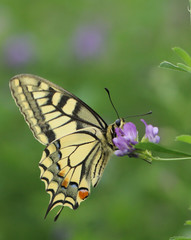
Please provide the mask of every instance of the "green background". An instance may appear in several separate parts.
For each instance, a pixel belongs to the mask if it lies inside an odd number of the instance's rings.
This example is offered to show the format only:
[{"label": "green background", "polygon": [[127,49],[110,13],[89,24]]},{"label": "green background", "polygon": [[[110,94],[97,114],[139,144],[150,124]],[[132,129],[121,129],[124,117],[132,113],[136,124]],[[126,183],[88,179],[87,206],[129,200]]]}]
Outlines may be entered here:
[{"label": "green background", "polygon": [[[90,0],[66,1],[62,0],[48,1],[1,0],[0,7],[0,240],[18,239],[77,240],[96,239],[112,240],[116,239],[147,240],[163,240],[175,235],[191,235],[191,229],[183,224],[186,220],[191,218],[189,208],[191,201],[191,161],[173,162],[154,162],[151,166],[143,161],[126,157],[112,157],[97,188],[93,189],[89,198],[75,211],[65,208],[57,222],[52,222],[57,210],[52,211],[44,221],[44,215],[50,198],[44,189],[44,183],[40,182],[38,164],[44,147],[34,139],[11,97],[8,85],[9,79],[18,73],[29,73],[41,76],[59,85],[78,96],[103,117],[108,124],[116,120],[116,116],[103,87],[109,88],[114,102],[119,112],[120,116],[125,117],[129,115],[144,113],[152,109],[153,114],[144,118],[147,122],[159,127],[162,145],[191,152],[189,145],[175,142],[175,135],[191,134],[191,76],[187,73],[176,72],[158,68],[159,63],[164,60],[175,62],[179,61],[170,49],[175,46],[179,46],[191,53],[190,19],[187,0],[122,0],[117,1],[111,0],[98,1]],[[140,131],[140,137],[144,132],[144,127],[139,118],[129,118],[128,121],[133,121]]]}]

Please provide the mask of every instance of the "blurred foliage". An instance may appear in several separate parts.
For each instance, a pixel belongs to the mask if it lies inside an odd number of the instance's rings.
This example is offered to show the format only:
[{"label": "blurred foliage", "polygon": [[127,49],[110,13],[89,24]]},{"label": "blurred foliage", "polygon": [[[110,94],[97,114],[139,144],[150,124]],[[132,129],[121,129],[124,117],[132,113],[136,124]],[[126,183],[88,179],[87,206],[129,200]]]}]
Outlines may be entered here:
[{"label": "blurred foliage", "polygon": [[[174,141],[175,136],[191,133],[191,98],[190,94],[191,84],[189,73],[171,71],[158,68],[159,63],[165,58],[172,62],[176,62],[176,58],[169,49],[176,45],[182,47],[190,52],[190,19],[187,0],[176,0],[92,1],[88,0],[68,1],[60,0],[48,1],[1,0],[0,7],[0,109],[1,157],[0,180],[0,210],[0,239],[33,239],[62,240],[109,239],[154,240],[168,239],[172,236],[191,236],[191,231],[188,227],[183,225],[186,219],[190,219],[190,214],[187,210],[190,205],[191,193],[190,161],[172,162],[154,162],[151,166],[143,161],[135,159],[113,157],[105,170],[104,175],[98,187],[92,190],[91,196],[75,212],[66,207],[57,222],[53,223],[53,217],[57,211],[52,211],[46,220],[43,219],[48,203],[49,196],[44,189],[44,184],[39,179],[39,173],[38,164],[43,147],[33,137],[12,99],[8,86],[9,79],[17,73],[31,73],[45,78],[59,85],[78,96],[94,109],[109,123],[113,122],[116,117],[103,88],[109,88],[118,111],[122,117],[134,114],[143,113],[152,110],[153,114],[147,117],[149,122],[160,128],[161,145],[191,152],[190,145]],[[143,128],[138,118],[128,120]]]},{"label": "blurred foliage", "polygon": [[175,65],[167,61],[162,61],[164,62],[160,63],[160,67],[162,67],[174,70],[187,72],[190,73],[191,73],[191,58],[190,56],[186,51],[179,47],[174,47],[172,50],[182,59],[184,63],[177,63],[177,65]]}]

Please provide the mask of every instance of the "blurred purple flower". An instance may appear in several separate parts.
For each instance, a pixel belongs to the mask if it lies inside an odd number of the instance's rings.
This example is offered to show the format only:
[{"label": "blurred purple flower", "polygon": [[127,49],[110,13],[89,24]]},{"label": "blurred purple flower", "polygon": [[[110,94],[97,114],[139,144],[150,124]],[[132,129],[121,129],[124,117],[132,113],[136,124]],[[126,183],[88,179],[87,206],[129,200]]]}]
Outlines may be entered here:
[{"label": "blurred purple flower", "polygon": [[160,139],[161,138],[157,135],[159,130],[158,131],[158,127],[153,127],[150,123],[149,125],[144,121],[146,120],[142,119],[141,120],[144,124],[146,128],[145,133],[144,139],[145,138],[146,138],[150,141],[148,142],[159,143]]},{"label": "blurred purple flower", "polygon": [[120,156],[124,156],[124,155],[132,153],[135,150],[134,145],[138,143],[137,140],[137,133],[136,126],[131,122],[127,122],[129,123],[125,123],[123,129],[119,128],[116,128],[115,131],[117,135],[117,137],[113,138],[113,142],[118,149],[118,150],[115,151],[115,155]]},{"label": "blurred purple flower", "polygon": [[4,47],[4,57],[6,64],[12,67],[18,67],[22,66],[22,67],[33,61],[36,54],[35,53],[35,46],[33,40],[30,35],[16,35],[18,36],[14,36],[8,39]]},{"label": "blurred purple flower", "polygon": [[103,31],[99,26],[93,25],[89,25],[87,26],[83,26],[78,29],[74,37],[74,49],[76,56],[80,59],[94,58],[95,57],[101,52],[104,40],[104,36]]}]

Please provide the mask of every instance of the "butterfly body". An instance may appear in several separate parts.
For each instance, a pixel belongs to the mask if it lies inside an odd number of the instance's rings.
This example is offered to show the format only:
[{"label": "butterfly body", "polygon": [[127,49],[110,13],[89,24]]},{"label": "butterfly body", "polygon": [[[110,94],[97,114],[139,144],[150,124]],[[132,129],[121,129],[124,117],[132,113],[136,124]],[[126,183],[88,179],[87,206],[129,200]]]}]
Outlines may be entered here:
[{"label": "butterfly body", "polygon": [[124,123],[124,119],[119,119],[114,123],[108,126],[100,116],[86,104],[74,95],[58,86],[40,77],[28,74],[21,74],[12,78],[10,82],[10,88],[14,99],[36,139],[46,146],[39,164],[41,172],[40,178],[45,182],[46,191],[50,194],[50,202],[46,214],[55,207],[59,205],[62,206],[57,215],[58,216],[65,205],[73,209],[77,208],[81,202],[89,196],[91,185],[95,187],[101,178],[104,169],[111,155],[116,148],[112,140],[115,136],[115,127],[122,127]]}]

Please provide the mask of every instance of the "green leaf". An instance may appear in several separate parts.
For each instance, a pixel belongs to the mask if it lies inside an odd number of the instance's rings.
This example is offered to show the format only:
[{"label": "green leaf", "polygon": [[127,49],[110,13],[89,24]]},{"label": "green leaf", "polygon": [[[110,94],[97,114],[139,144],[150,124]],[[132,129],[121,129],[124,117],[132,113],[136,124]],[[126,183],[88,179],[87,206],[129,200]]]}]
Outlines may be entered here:
[{"label": "green leaf", "polygon": [[181,136],[177,136],[175,140],[178,141],[179,141],[191,144],[191,136],[189,135],[179,135]]},{"label": "green leaf", "polygon": [[179,47],[174,47],[172,50],[185,62],[183,63],[177,63],[177,65],[175,65],[167,61],[163,61],[159,66],[165,68],[169,68],[167,69],[182,71],[186,72],[191,73],[191,58],[190,56],[186,51]]},{"label": "green leaf", "polygon": [[189,237],[175,236],[177,237],[172,237],[168,240],[191,240],[191,238]]},{"label": "green leaf", "polygon": [[158,144],[150,143],[152,142],[149,142],[145,143],[140,143],[136,144],[136,149],[146,150],[158,152],[156,153],[165,153],[174,155],[180,157],[191,157],[191,154],[182,152],[179,151],[166,148]]},{"label": "green leaf", "polygon": [[184,71],[185,73],[186,70],[179,67],[167,61],[164,61],[160,63],[159,67],[164,68],[165,68],[178,71]]},{"label": "green leaf", "polygon": [[185,223],[185,225],[191,225],[191,220],[187,220]]},{"label": "green leaf", "polygon": [[175,47],[171,49],[189,66],[191,66],[191,57],[190,56],[186,51],[179,47]]},{"label": "green leaf", "polygon": [[177,66],[184,71],[191,73],[191,67],[188,66],[182,63],[177,63]]}]

